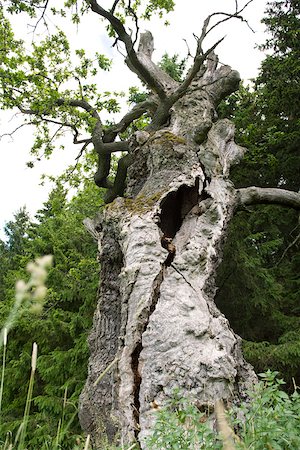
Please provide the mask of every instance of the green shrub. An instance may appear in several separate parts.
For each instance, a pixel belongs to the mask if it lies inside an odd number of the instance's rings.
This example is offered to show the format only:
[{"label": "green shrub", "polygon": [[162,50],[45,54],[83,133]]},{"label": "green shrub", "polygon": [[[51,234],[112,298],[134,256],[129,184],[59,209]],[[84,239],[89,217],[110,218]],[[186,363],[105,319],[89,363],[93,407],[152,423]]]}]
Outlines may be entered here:
[{"label": "green shrub", "polygon": [[[278,372],[268,371],[260,375],[261,379],[248,394],[248,400],[230,409],[227,415],[227,421],[234,437],[236,449],[271,450],[298,450],[300,446],[300,397],[297,390],[290,396],[280,389],[285,382],[277,378]],[[158,410],[157,418],[152,435],[146,440],[147,450],[181,450],[219,449],[226,448],[225,443],[214,429],[213,422],[209,417],[209,413],[202,413],[188,398],[183,398],[176,392],[173,399],[167,402],[165,406]]]}]

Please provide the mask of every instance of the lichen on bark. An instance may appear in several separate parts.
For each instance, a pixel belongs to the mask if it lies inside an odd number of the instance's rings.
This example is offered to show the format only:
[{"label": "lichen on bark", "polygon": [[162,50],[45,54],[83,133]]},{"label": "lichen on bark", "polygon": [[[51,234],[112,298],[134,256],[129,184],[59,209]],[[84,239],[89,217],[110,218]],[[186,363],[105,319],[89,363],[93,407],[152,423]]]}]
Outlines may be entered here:
[{"label": "lichen on bark", "polygon": [[[93,10],[109,20],[127,50],[127,64],[152,91],[151,98],[126,116],[115,128],[123,131],[123,124],[147,109],[151,110],[151,123],[146,129],[135,133],[126,144],[129,164],[124,195],[116,199],[88,226],[99,242],[101,271],[98,305],[89,344],[91,352],[88,378],[81,397],[80,418],[84,429],[91,434],[95,448],[102,448],[104,435],[110,440],[128,444],[134,441],[146,449],[145,439],[151,431],[155,420],[155,410],[172,397],[175,388],[196,402],[198,406],[209,406],[212,412],[216,400],[224,399],[228,402],[239,401],[250,385],[256,381],[256,376],[251,366],[243,358],[240,339],[232,330],[227,320],[214,303],[216,291],[215,274],[222,257],[222,248],[229,223],[236,208],[242,205],[267,200],[274,194],[278,203],[284,196],[292,206],[300,209],[300,196],[259,191],[255,188],[236,191],[229,178],[230,167],[243,157],[245,150],[234,143],[234,125],[228,120],[219,120],[216,113],[218,103],[237,88],[240,80],[239,74],[228,66],[218,64],[218,59],[212,51],[218,42],[207,52],[202,52],[202,43],[207,31],[209,20],[205,21],[193,65],[182,84],[174,81],[151,61],[152,47],[150,33],[144,35],[137,54],[133,49],[131,39],[119,21],[93,1]],[[106,371],[112,361],[117,361],[106,374]],[[101,373],[105,373],[100,382],[95,383]]]},{"label": "lichen on bark", "polygon": [[[132,198],[117,198],[103,213],[100,219],[95,221],[95,228],[101,223],[101,296],[113,273],[118,280],[119,328],[118,345],[115,334],[107,327],[103,331],[102,300],[94,319],[93,334],[98,336],[96,340],[90,340],[92,355],[90,359],[89,376],[81,401],[81,418],[90,417],[90,424],[84,423],[86,429],[93,434],[96,449],[103,437],[103,424],[111,432],[106,433],[110,439],[119,436],[123,443],[137,440],[144,449],[144,440],[153,426],[155,405],[161,405],[172,396],[175,388],[197,400],[197,404],[213,406],[216,397],[234,401],[244,394],[245,386],[255,380],[254,372],[242,357],[239,338],[234,334],[225,318],[217,309],[213,301],[215,292],[214,273],[221,259],[221,247],[235,204],[235,191],[228,177],[228,168],[244,150],[234,144],[232,124],[228,121],[217,121],[212,125],[205,143],[200,146],[187,136],[174,138],[174,129],[158,131],[143,144],[146,148],[148,177],[137,195]],[[97,385],[97,390],[90,389],[94,380],[117,355],[118,361],[108,376]],[[107,264],[107,255],[102,250],[109,247],[113,252],[112,235],[120,252],[117,264]],[[169,251],[161,245],[163,237],[169,237],[176,251],[168,262]],[[175,146],[185,146],[184,156],[178,155]],[[114,352],[106,346],[111,337],[114,342]],[[91,408],[91,396],[98,399],[96,407]],[[130,180],[128,194],[134,185],[134,180]],[[203,157],[209,150],[212,156],[207,159]]]}]

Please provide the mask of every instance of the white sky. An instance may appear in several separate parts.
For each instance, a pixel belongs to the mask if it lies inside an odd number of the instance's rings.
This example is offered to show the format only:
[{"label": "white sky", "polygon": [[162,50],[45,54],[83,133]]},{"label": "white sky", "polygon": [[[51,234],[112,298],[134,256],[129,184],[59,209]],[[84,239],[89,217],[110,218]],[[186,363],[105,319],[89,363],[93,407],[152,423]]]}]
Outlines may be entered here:
[{"label": "white sky", "polygon": [[[29,152],[33,139],[34,129],[23,127],[13,138],[3,137],[0,141],[0,149],[2,154],[0,170],[0,238],[4,238],[2,230],[4,223],[12,219],[15,212],[25,205],[33,216],[47,198],[51,185],[40,186],[40,177],[42,173],[57,175],[73,162],[80,148],[72,144],[71,138],[65,142],[66,147],[65,151],[58,150],[54,153],[50,161],[44,161],[36,165],[34,169],[26,168],[26,162],[30,160]],[[171,55],[177,53],[183,57],[187,55],[187,47],[183,39],[187,41],[192,52],[195,41],[193,34],[200,35],[202,24],[207,15],[216,11],[234,12],[235,0],[177,0],[175,11],[168,16],[170,26],[165,28],[160,20],[152,20],[140,26],[141,30],[148,29],[154,34],[155,48],[154,59],[158,61],[165,52]],[[217,51],[221,62],[230,65],[240,72],[242,79],[246,80],[256,76],[257,70],[264,55],[255,46],[265,40],[264,28],[260,21],[263,16],[267,0],[254,0],[244,12],[244,16],[255,31],[254,35],[245,24],[237,20],[232,20],[226,24],[220,26],[207,42],[207,47],[226,34],[226,39],[222,42]],[[89,14],[80,26],[78,32],[74,26],[70,25],[68,30],[64,27],[64,31],[69,33],[75,48],[81,48],[85,47],[105,54],[113,59],[113,70],[106,74],[101,75],[99,82],[103,90],[125,90],[130,86],[138,84],[137,79],[123,64],[121,55],[111,48],[111,41],[105,36],[105,23],[99,23],[98,17],[93,14]],[[13,131],[20,122],[20,119],[16,119],[13,111],[0,112],[0,135]],[[24,17],[18,16],[14,20],[17,37],[29,42],[33,38],[24,23]],[[112,0],[104,0],[100,4],[107,8],[112,4]],[[240,5],[246,1],[240,0]]]}]

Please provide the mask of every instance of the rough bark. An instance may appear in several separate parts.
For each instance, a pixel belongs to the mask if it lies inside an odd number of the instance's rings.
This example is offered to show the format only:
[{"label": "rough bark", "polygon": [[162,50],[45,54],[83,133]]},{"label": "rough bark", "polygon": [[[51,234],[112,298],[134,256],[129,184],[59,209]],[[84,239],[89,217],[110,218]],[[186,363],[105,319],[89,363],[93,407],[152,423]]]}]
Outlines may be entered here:
[{"label": "rough bark", "polygon": [[[172,108],[169,125],[161,130],[138,133],[130,144],[133,162],[128,171],[127,198],[118,198],[94,221],[93,228],[99,239],[101,270],[101,284],[99,292],[99,303],[94,319],[94,326],[89,340],[91,352],[88,379],[81,398],[80,418],[84,429],[92,434],[95,448],[102,448],[104,434],[111,440],[117,439],[126,444],[136,439],[145,448],[144,438],[149,434],[154,422],[156,409],[172,396],[175,388],[179,388],[182,394],[190,397],[200,405],[209,405],[212,409],[216,398],[234,402],[244,396],[246,389],[256,378],[251,366],[245,362],[241,353],[240,338],[233,333],[227,320],[214,304],[215,286],[214,275],[221,258],[221,249],[237,200],[236,192],[228,178],[230,166],[242,157],[244,150],[234,143],[234,127],[229,120],[216,120],[215,105],[230,90],[234,90],[238,84],[238,74],[225,65],[218,70],[216,61],[213,68],[209,66],[204,76],[194,79],[187,93]],[[94,382],[117,356],[117,361],[99,383]]]},{"label": "rough bark", "polygon": [[87,381],[81,397],[80,418],[83,428],[91,434],[95,448],[105,448],[105,439],[126,444],[137,441],[141,448],[146,448],[145,439],[153,428],[156,410],[172,397],[175,388],[191,399],[200,407],[204,406],[213,412],[216,400],[235,402],[244,397],[248,387],[257,380],[252,368],[243,358],[240,338],[234,333],[225,317],[217,308],[214,301],[216,291],[215,274],[222,257],[222,245],[226,237],[227,227],[235,210],[249,204],[267,202],[283,204],[299,209],[300,195],[279,189],[261,189],[253,187],[236,191],[229,179],[230,167],[240,161],[245,151],[234,143],[234,125],[228,120],[217,120],[216,105],[239,86],[239,74],[228,66],[219,66],[217,57],[212,51],[218,42],[205,54],[202,50],[202,42],[206,34],[209,19],[205,22],[193,65],[182,84],[173,81],[151,61],[153,46],[151,33],[144,33],[137,53],[133,49],[133,43],[119,20],[101,8],[95,0],[91,0],[92,9],[110,21],[120,39],[126,46],[128,66],[153,90],[149,100],[135,107],[117,124],[99,136],[94,132],[95,148],[99,143],[99,176],[102,186],[106,184],[111,157],[104,152],[120,131],[124,131],[133,119],[148,111],[152,120],[147,130],[136,132],[126,144],[127,155],[120,160],[114,187],[108,191],[109,201],[123,193],[126,178],[125,198],[117,198],[102,211],[98,218],[86,222],[87,228],[98,241],[101,276],[98,304],[89,341],[91,354]]}]

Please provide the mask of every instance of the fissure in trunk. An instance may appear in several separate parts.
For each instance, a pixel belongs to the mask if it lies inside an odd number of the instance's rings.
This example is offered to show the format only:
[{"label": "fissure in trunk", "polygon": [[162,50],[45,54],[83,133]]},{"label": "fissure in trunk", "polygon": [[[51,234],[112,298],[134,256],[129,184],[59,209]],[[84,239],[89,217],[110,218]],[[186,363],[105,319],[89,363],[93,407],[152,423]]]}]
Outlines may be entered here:
[{"label": "fissure in trunk", "polygon": [[[256,378],[252,368],[243,360],[239,339],[231,329],[228,322],[215,305],[214,298],[216,292],[215,273],[222,256],[221,249],[236,202],[234,189],[228,178],[230,166],[241,158],[245,151],[234,143],[234,126],[227,120],[217,120],[214,111],[214,101],[221,96],[221,85],[215,82],[213,87],[203,88],[203,79],[194,80],[189,92],[173,106],[168,127],[144,134],[142,141],[131,148],[134,155],[133,163],[128,172],[126,198],[117,198],[94,222],[95,227],[101,223],[102,230],[98,235],[100,247],[101,285],[98,308],[94,318],[88,379],[81,398],[80,418],[85,430],[91,433],[95,448],[103,448],[104,437],[124,443],[137,441],[142,448],[146,448],[145,440],[153,428],[156,408],[161,406],[179,389],[181,394],[212,410],[216,399],[237,401]],[[118,303],[118,339],[113,327],[104,326],[103,318],[109,309],[109,294],[106,288],[111,277],[118,282],[118,291],[111,290],[113,304]],[[111,246],[112,235],[116,241],[122,257],[108,266],[106,248]],[[115,357],[117,362],[95,387],[93,383]],[[226,67],[220,70],[220,79],[225,79],[224,72],[236,83],[237,75]],[[224,89],[228,91],[227,79]],[[112,312],[109,319],[114,320]]]}]

